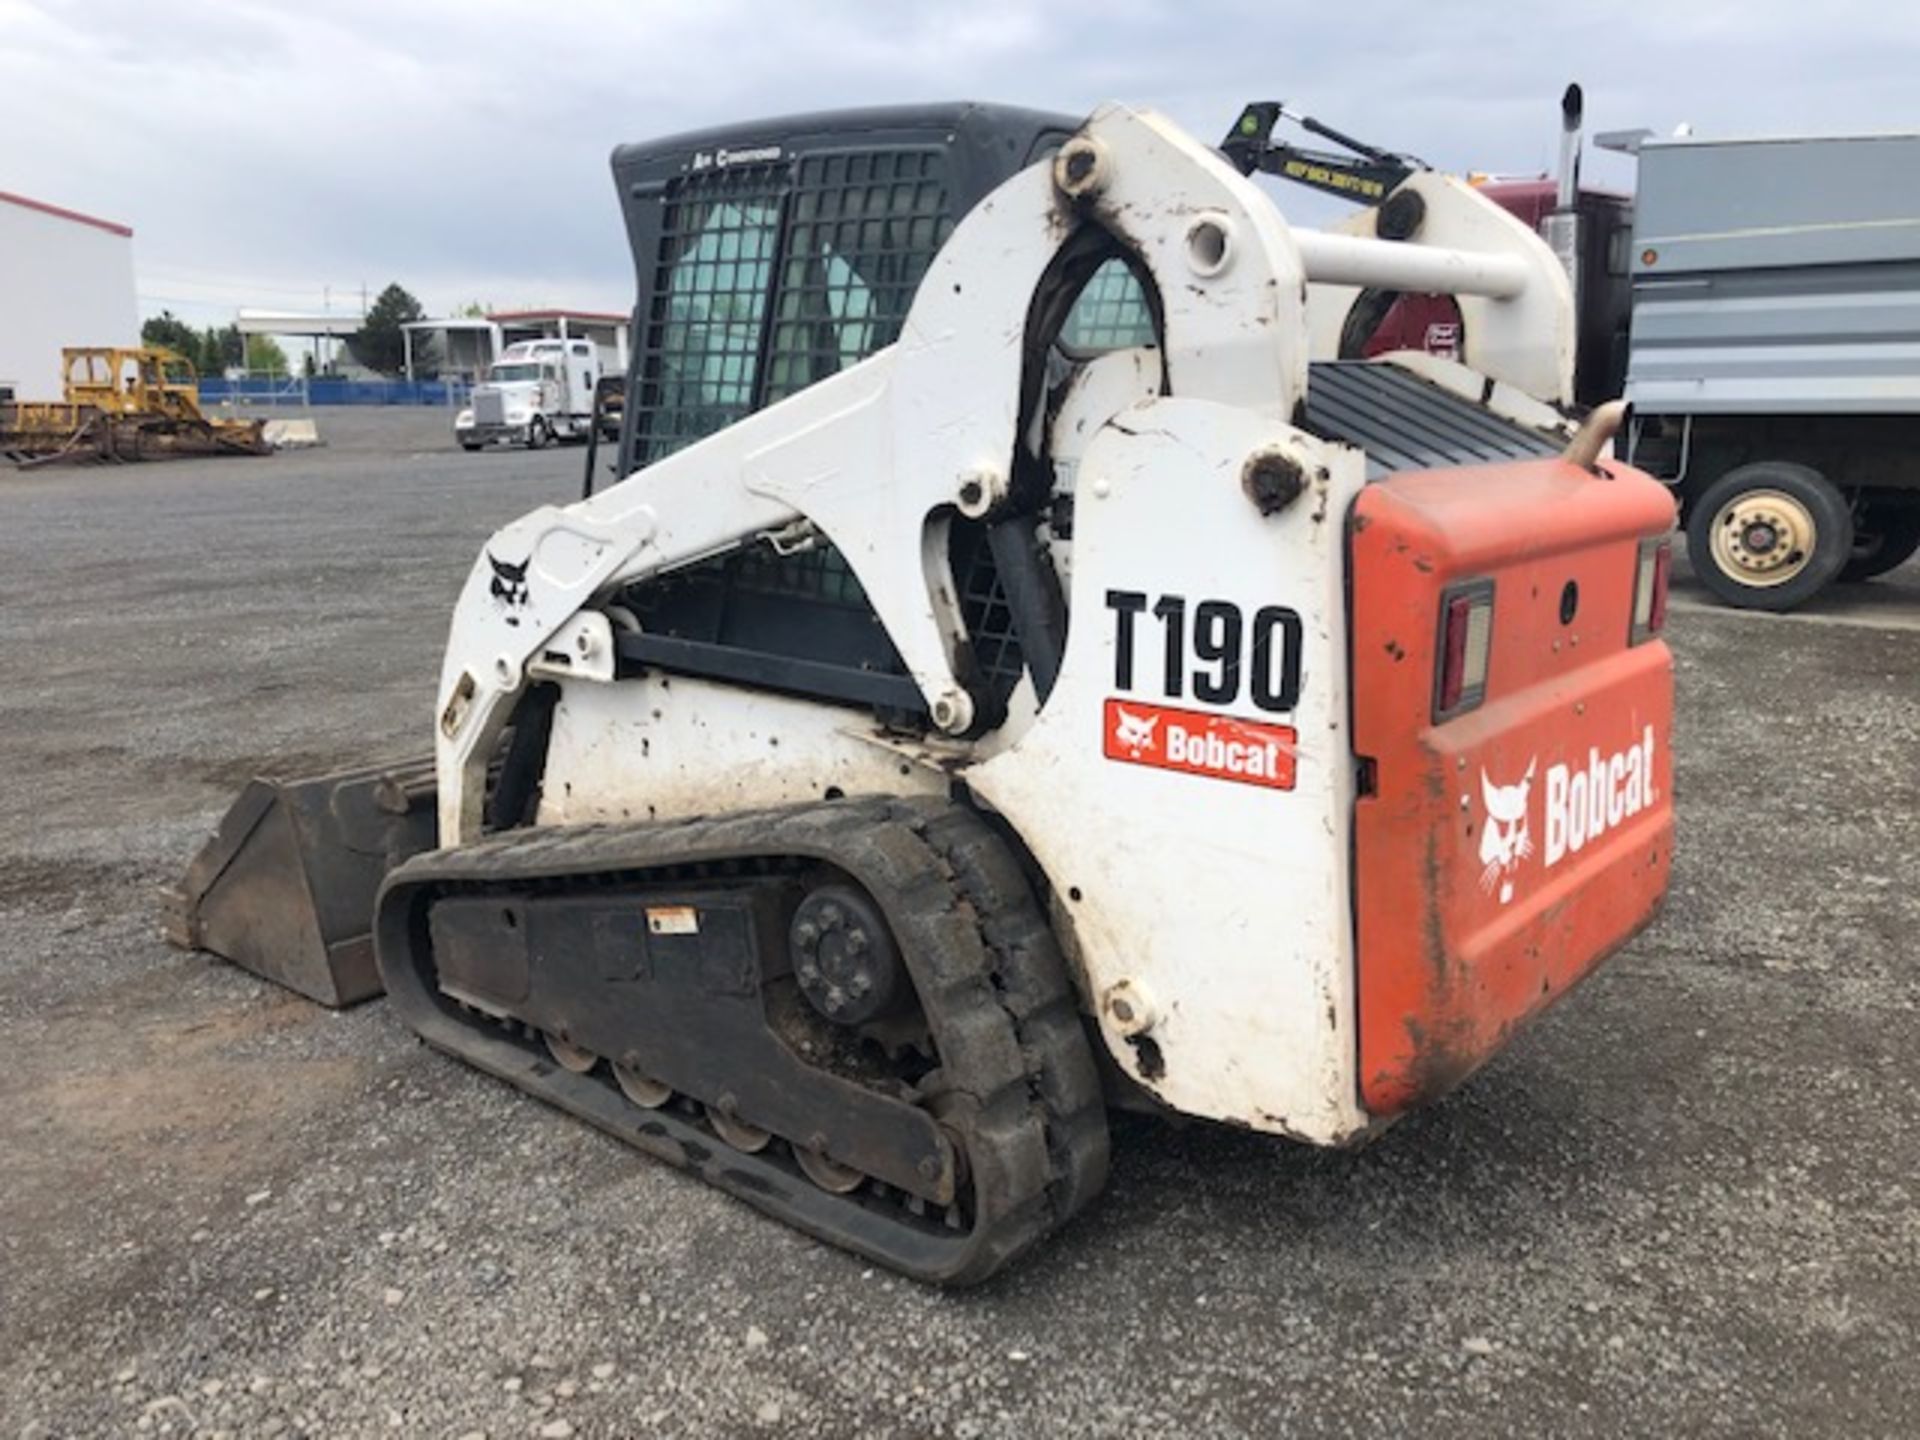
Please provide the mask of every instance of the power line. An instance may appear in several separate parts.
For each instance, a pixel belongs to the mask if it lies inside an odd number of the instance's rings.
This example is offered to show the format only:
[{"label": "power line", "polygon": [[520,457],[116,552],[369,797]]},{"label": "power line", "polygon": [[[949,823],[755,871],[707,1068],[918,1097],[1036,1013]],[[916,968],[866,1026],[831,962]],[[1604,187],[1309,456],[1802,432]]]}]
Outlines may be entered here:
[{"label": "power line", "polygon": [[166,273],[183,277],[205,276],[220,280],[230,280],[242,283],[257,283],[268,285],[286,277],[284,272],[270,280],[264,280],[255,275],[238,275],[230,268],[224,266],[216,268],[180,264],[164,261],[155,262],[142,260],[139,268],[158,273]]},{"label": "power line", "polygon": [[357,293],[359,286],[281,286],[240,281],[220,282],[202,281],[180,276],[154,275],[160,283],[172,288],[196,291],[218,296],[258,296],[263,295],[308,298],[324,298],[332,291],[342,294]]}]

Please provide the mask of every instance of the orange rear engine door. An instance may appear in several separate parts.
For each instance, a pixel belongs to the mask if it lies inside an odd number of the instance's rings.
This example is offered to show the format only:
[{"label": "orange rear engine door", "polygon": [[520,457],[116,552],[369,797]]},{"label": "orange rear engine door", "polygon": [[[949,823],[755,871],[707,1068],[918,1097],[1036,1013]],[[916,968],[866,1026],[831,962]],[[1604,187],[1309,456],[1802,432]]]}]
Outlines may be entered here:
[{"label": "orange rear engine door", "polygon": [[[1361,492],[1350,519],[1355,750],[1363,768],[1355,834],[1360,1090],[1368,1112],[1385,1117],[1444,1093],[1497,1051],[1517,1025],[1571,987],[1652,918],[1666,889],[1672,834],[1670,733],[1673,697],[1671,652],[1647,622],[1664,612],[1665,547],[1675,508],[1664,487],[1628,467],[1610,464],[1600,476],[1557,459],[1391,476]],[[1446,690],[1451,612],[1455,694]]]}]

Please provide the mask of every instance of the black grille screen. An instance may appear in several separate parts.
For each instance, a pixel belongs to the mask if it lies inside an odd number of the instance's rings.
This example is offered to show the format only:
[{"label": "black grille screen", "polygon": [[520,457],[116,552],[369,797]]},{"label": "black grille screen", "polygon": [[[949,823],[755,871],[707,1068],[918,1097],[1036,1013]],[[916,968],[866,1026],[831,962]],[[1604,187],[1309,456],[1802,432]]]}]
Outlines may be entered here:
[{"label": "black grille screen", "polygon": [[951,229],[943,150],[921,148],[812,154],[791,162],[742,165],[693,173],[673,182],[666,195],[649,320],[641,361],[637,464],[650,463],[856,362],[895,340],[924,271]]},{"label": "black grille screen", "polygon": [[1087,281],[1062,327],[1061,342],[1073,351],[1099,351],[1154,344],[1155,338],[1152,316],[1140,284],[1124,261],[1115,258],[1102,264]]},{"label": "black grille screen", "polygon": [[783,557],[758,546],[687,567],[629,589],[628,604],[645,631],[760,653],[816,661],[861,671],[900,674],[904,667],[853,575],[838,554],[825,546]]},{"label": "black grille screen", "polygon": [[764,402],[779,400],[854,363],[896,339],[919,282],[950,229],[942,152],[919,149],[807,156],[797,166]]},{"label": "black grille screen", "polygon": [[[683,175],[667,189],[640,372],[635,461],[646,465],[839,371],[896,340],[925,271],[952,229],[944,150],[924,147],[812,153],[789,162],[745,165]],[[841,554],[828,545],[784,557],[753,545],[632,588],[627,601],[647,632],[869,671],[902,674],[904,667]],[[1022,658],[982,526],[956,521],[950,558],[973,646],[975,676],[1001,705],[1022,674]],[[1123,306],[1109,302],[1120,313],[1099,316],[1110,327],[1124,322]]]},{"label": "black grille screen", "polygon": [[1024,656],[984,524],[956,517],[950,530],[949,561],[959,595],[961,611],[971,644],[973,665],[982,690],[995,709],[1003,709],[1024,672]]},{"label": "black grille screen", "polygon": [[787,174],[785,165],[751,165],[690,176],[668,195],[641,372],[642,461],[651,462],[728,425],[753,409],[758,362]]}]

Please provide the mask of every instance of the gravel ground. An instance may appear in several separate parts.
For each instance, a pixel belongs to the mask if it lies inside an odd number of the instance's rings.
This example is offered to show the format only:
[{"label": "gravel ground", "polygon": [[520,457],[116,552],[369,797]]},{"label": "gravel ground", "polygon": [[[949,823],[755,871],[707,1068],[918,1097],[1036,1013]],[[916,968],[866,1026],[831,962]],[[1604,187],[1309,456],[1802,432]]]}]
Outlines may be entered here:
[{"label": "gravel ground", "polygon": [[0,1435],[417,1435],[834,1434],[984,1436],[1543,1434],[1909,1435],[1920,1429],[1920,1082],[1913,933],[1920,918],[1920,570],[1783,620],[1715,610],[1684,588],[1671,629],[1680,667],[1679,841],[1673,896],[1661,922],[1454,1097],[1357,1154],[1320,1154],[1213,1127],[1122,1123],[1110,1191],[1090,1214],[1015,1271],[965,1295],[926,1291],[817,1245],[414,1043],[380,1003],[333,1015],[157,939],[154,890],[174,877],[257,759],[320,767],[421,750],[449,602],[484,536],[507,518],[576,487],[578,451],[462,456],[436,413],[322,414],[328,449],[278,457],[0,478],[0,1038]]}]

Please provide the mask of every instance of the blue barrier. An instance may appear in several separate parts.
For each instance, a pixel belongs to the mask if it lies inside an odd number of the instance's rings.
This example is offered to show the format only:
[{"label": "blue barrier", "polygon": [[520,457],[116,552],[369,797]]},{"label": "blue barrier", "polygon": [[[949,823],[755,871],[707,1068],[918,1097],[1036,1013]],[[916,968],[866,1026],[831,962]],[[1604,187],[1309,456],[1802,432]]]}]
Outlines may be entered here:
[{"label": "blue barrier", "polygon": [[415,406],[448,407],[466,403],[471,386],[462,381],[365,381],[329,378],[303,379],[248,378],[201,378],[198,383],[199,400],[209,404],[232,403],[264,406],[289,405],[334,406]]}]

